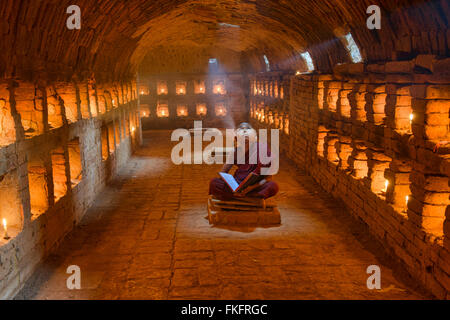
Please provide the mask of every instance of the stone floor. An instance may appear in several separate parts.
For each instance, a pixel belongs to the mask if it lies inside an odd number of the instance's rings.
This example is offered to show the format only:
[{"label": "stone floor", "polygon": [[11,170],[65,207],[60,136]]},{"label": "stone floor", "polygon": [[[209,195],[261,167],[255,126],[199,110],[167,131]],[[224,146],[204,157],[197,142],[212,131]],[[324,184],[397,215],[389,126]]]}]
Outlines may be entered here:
[{"label": "stone floor", "polygon": [[[144,134],[145,144],[134,156],[118,177],[107,188],[83,221],[66,239],[55,254],[50,256],[27,283],[15,299],[422,299],[430,298],[383,254],[382,248],[369,236],[365,227],[352,220],[339,203],[323,192],[310,177],[300,174],[286,159],[282,159],[280,173],[275,177],[281,187],[277,198],[283,225],[269,228],[231,228],[210,226],[205,217],[208,180],[215,176],[220,166],[194,165],[175,166],[170,159],[169,131],[151,131]],[[366,269],[370,265],[380,265],[382,290],[369,290],[366,285],[367,278]],[[68,290],[66,286],[68,265],[78,265],[81,269],[81,290]]]}]

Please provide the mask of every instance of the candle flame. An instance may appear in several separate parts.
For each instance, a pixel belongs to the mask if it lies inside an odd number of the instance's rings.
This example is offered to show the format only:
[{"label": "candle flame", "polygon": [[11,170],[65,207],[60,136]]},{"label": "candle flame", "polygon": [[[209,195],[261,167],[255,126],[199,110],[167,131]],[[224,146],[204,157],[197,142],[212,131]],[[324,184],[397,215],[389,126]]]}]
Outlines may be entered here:
[{"label": "candle flame", "polygon": [[389,186],[389,181],[387,180],[385,180],[385,186],[383,190],[381,191],[383,192],[387,192],[388,184]]},{"label": "candle flame", "polygon": [[7,221],[4,217],[2,220],[4,230],[6,231],[7,229]]}]

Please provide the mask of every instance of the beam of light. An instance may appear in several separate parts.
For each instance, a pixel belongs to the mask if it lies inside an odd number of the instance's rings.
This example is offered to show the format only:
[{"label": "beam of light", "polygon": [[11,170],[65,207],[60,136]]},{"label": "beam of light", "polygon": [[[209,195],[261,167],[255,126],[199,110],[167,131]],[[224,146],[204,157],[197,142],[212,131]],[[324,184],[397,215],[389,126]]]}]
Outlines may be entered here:
[{"label": "beam of light", "polygon": [[266,67],[266,71],[269,72],[270,72],[270,64],[268,59],[266,55],[263,56]]},{"label": "beam of light", "polygon": [[306,63],[308,70],[308,72],[310,72],[314,71],[315,68],[314,65],[312,58],[309,52],[307,51],[302,53],[301,52],[301,57],[303,58]]},{"label": "beam of light", "polygon": [[346,47],[349,52],[353,63],[357,63],[362,62],[362,57],[359,49],[351,34],[352,33],[349,33],[345,35],[345,39],[347,43]]},{"label": "beam of light", "polygon": [[241,26],[232,24],[224,23],[218,23],[219,26],[224,27],[239,28],[241,28],[239,27]]}]

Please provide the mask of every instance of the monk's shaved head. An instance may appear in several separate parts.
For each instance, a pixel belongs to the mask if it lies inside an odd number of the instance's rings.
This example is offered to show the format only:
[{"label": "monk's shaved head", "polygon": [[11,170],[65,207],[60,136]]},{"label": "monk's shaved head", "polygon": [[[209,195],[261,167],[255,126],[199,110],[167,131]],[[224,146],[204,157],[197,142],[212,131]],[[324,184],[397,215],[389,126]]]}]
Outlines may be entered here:
[{"label": "monk's shaved head", "polygon": [[237,130],[242,129],[253,129],[251,125],[250,124],[246,122],[243,122],[238,126]]}]

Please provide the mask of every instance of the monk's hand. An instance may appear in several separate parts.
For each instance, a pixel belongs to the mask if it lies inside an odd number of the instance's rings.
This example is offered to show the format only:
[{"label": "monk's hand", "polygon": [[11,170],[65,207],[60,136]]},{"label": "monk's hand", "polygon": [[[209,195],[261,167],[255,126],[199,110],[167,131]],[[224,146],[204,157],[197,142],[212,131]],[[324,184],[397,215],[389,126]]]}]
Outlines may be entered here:
[{"label": "monk's hand", "polygon": [[241,191],[234,194],[237,197],[244,197],[250,192],[254,190],[259,187],[259,184],[255,184],[255,185],[250,186]]},{"label": "monk's hand", "polygon": [[235,192],[234,191],[233,196],[237,198],[242,198],[246,196],[246,192],[245,194],[242,190],[241,192]]},{"label": "monk's hand", "polygon": [[233,195],[238,198],[240,198],[245,197],[250,190],[247,190],[250,188],[247,188],[238,192],[234,192],[234,194]]}]

